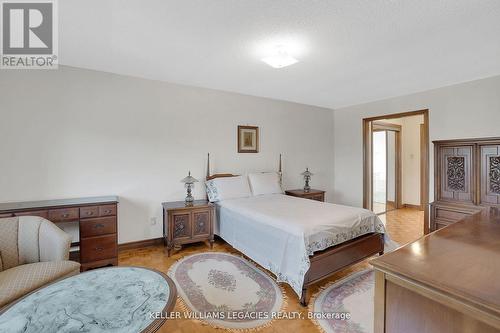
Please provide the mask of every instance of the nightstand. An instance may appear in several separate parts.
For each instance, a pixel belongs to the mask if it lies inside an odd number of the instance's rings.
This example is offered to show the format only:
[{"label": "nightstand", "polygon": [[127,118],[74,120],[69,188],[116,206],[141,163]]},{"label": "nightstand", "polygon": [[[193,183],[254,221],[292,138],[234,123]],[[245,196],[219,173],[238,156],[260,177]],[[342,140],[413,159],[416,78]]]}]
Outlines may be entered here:
[{"label": "nightstand", "polygon": [[163,231],[164,243],[167,248],[167,253],[170,257],[173,247],[196,242],[200,242],[208,240],[210,243],[210,248],[213,248],[214,236],[214,230],[213,223],[215,212],[215,206],[211,203],[205,200],[195,200],[192,205],[186,206],[184,201],[162,203],[163,209]]},{"label": "nightstand", "polygon": [[302,189],[296,189],[294,190],[289,190],[285,191],[285,194],[291,196],[304,198],[324,202],[325,200],[325,191],[312,189],[307,192],[306,192]]}]

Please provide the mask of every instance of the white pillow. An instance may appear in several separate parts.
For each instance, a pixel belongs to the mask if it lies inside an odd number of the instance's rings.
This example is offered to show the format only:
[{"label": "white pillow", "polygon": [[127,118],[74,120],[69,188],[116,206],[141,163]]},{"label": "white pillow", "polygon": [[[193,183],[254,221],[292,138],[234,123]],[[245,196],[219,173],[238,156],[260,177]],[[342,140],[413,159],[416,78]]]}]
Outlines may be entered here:
[{"label": "white pillow", "polygon": [[283,193],[279,180],[279,175],[275,172],[271,172],[267,173],[252,173],[248,175],[249,180],[252,192],[254,196],[258,195],[269,194]]},{"label": "white pillow", "polygon": [[226,177],[213,179],[206,182],[206,188],[210,203],[213,202],[236,198],[250,197],[252,195],[247,178],[242,176],[237,176],[233,177]]}]

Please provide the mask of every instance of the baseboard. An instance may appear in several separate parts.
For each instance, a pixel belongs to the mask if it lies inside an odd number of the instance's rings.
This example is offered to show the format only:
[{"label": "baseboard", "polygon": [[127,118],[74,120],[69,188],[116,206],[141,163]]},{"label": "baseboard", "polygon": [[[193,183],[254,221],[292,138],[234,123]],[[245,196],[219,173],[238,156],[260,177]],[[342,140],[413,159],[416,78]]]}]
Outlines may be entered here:
[{"label": "baseboard", "polygon": [[421,210],[423,210],[422,206],[420,205],[408,204],[404,204],[403,207],[406,208]]},{"label": "baseboard", "polygon": [[127,250],[140,248],[154,246],[163,244],[163,238],[161,237],[159,238],[150,239],[146,240],[143,240],[118,244],[118,251],[122,251]]}]

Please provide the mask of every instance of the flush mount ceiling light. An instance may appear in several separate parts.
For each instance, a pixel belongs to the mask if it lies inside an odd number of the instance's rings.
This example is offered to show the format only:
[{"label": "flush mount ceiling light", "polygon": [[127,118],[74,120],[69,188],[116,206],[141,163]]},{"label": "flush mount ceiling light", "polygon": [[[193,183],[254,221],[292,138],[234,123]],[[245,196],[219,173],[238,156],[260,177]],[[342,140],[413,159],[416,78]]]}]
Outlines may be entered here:
[{"label": "flush mount ceiling light", "polygon": [[298,60],[291,56],[284,46],[280,45],[276,46],[274,50],[270,56],[260,59],[264,62],[270,66],[274,68],[281,68],[292,65],[298,62]]}]

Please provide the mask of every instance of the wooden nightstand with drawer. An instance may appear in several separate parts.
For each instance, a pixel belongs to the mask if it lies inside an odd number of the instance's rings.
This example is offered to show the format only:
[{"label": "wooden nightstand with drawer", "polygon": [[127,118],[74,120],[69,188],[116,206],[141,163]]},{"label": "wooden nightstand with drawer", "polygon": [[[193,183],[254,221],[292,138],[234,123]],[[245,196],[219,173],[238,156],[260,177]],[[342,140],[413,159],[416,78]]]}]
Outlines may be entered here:
[{"label": "wooden nightstand with drawer", "polygon": [[176,246],[209,240],[211,249],[213,247],[214,237],[214,232],[213,221],[215,213],[215,206],[206,200],[196,200],[192,205],[186,206],[184,201],[162,203],[163,209],[163,231],[164,243],[167,248],[167,253],[170,257],[172,249]]},{"label": "wooden nightstand with drawer", "polygon": [[325,191],[320,190],[312,189],[308,191],[307,192],[302,189],[297,189],[293,190],[289,190],[285,191],[285,194],[291,196],[304,198],[324,202],[325,200]]}]

